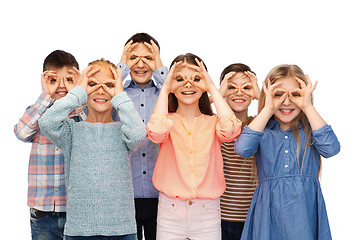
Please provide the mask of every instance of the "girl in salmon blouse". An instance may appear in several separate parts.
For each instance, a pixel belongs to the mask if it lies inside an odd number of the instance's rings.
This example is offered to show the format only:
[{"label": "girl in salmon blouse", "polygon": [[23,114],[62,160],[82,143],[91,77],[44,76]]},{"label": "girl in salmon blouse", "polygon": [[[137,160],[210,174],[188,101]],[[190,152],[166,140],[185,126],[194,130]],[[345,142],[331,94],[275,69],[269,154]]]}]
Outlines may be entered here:
[{"label": "girl in salmon blouse", "polygon": [[[154,143],[160,143],[159,154],[153,175],[154,186],[160,191],[157,224],[157,240],[186,239],[196,239],[217,240],[221,239],[221,227],[220,204],[219,198],[225,190],[225,183],[223,169],[223,161],[220,146],[222,142],[232,141],[239,136],[241,129],[241,121],[236,118],[234,114],[221,95],[210,77],[202,60],[194,54],[189,53],[176,57],[171,64],[171,69],[163,85],[152,115],[147,126],[148,136]],[[217,113],[213,114],[210,104],[208,92],[212,97]]]}]

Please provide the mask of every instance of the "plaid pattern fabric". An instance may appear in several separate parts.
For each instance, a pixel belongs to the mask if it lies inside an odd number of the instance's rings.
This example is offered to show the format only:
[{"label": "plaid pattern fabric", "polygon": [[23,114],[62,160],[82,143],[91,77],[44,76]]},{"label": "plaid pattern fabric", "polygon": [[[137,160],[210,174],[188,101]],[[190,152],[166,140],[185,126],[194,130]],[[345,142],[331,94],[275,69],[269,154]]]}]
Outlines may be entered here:
[{"label": "plaid pattern fabric", "polygon": [[[51,142],[48,139],[40,130],[38,126],[38,120],[46,110],[54,102],[50,99],[50,95],[41,94],[35,104],[28,107],[19,122],[15,125],[14,130],[16,137],[22,141],[27,142],[31,142],[32,146],[30,154],[28,174],[28,206],[43,211],[66,212],[66,194],[64,168],[64,157],[62,151]],[[86,114],[84,107],[80,107],[72,112],[68,117],[78,121],[85,120]]]}]

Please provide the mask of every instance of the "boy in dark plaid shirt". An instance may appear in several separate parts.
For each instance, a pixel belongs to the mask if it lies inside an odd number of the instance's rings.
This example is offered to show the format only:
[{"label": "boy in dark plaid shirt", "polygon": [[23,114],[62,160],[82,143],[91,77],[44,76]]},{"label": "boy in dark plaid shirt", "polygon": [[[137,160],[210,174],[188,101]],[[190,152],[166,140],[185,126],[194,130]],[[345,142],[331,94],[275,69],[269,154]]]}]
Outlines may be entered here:
[{"label": "boy in dark plaid shirt", "polygon": [[[38,121],[47,108],[51,106],[53,102],[65,96],[70,90],[76,86],[80,74],[78,70],[79,66],[74,56],[69,53],[60,50],[56,50],[48,55],[44,61],[43,70],[41,76],[42,92],[35,104],[28,107],[23,115],[15,126],[14,131],[17,138],[24,142],[31,142],[32,145],[29,162],[28,179],[28,205],[30,208],[31,231],[32,239],[63,239],[63,232],[66,216],[66,195],[64,169],[64,157],[60,149],[58,148],[43,135],[38,126]],[[82,106],[71,113],[68,117],[78,121],[86,120],[86,113]]]}]

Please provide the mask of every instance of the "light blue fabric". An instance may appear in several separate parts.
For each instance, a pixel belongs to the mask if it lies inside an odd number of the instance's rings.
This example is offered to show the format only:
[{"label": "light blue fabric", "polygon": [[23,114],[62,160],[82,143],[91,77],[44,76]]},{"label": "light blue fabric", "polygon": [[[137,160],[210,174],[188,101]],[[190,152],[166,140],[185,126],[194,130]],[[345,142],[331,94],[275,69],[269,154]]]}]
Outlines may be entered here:
[{"label": "light blue fabric", "polygon": [[327,158],[337,154],[340,150],[340,145],[336,136],[328,124],[320,129],[312,132],[311,146],[308,145],[304,157],[305,135],[303,129],[299,128],[301,144],[299,164],[297,160],[297,145],[295,137],[291,129],[283,132],[278,121],[270,120],[263,132],[257,132],[246,126],[240,136],[235,143],[235,152],[246,158],[255,154],[259,184],[253,196],[252,203],[249,210],[241,239],[269,240],[274,239],[278,240],[331,239],[331,235],[325,205],[318,178],[319,162],[319,154]]},{"label": "light blue fabric", "polygon": [[53,106],[46,111],[39,121],[40,128],[50,140],[63,150],[65,161],[65,170],[67,193],[67,219],[64,234],[72,236],[85,236],[104,235],[108,236],[134,234],[136,230],[134,201],[129,158],[129,152],[143,142],[146,136],[146,129],[134,107],[132,102],[125,92],[116,95],[111,101],[112,106],[116,109],[119,114],[120,122],[102,123],[76,122],[66,117],[74,108],[86,102],[88,96],[82,87],[76,87],[63,98],[55,102]]},{"label": "light blue fabric", "polygon": [[[159,145],[154,143],[147,138],[146,142],[131,154],[131,165],[134,188],[134,198],[158,198],[158,190],[153,186],[152,179],[153,173],[159,150]],[[163,83],[168,73],[168,69],[166,67],[162,67],[153,72],[153,80],[151,80],[149,84],[144,87],[140,87],[132,80],[128,80],[124,82],[124,90],[133,102],[136,109],[146,126],[152,113],[161,89]],[[120,66],[123,72],[128,74],[130,71],[126,64],[120,62],[118,65]]]}]

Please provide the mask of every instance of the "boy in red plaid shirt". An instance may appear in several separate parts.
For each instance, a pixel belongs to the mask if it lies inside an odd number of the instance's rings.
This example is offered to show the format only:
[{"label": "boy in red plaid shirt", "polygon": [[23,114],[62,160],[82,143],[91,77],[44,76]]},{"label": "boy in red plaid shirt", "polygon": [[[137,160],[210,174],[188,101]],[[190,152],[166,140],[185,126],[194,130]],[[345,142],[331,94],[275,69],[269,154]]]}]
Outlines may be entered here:
[{"label": "boy in red plaid shirt", "polygon": [[[29,162],[28,181],[28,205],[30,208],[31,231],[32,239],[63,239],[63,232],[66,216],[66,195],[64,169],[64,158],[60,149],[58,148],[43,135],[38,126],[38,120],[46,110],[55,101],[66,95],[70,90],[76,86],[80,75],[78,63],[72,54],[60,50],[56,50],[51,53],[45,58],[41,78],[42,92],[35,104],[28,107],[23,115],[15,126],[14,131],[17,138],[24,142],[31,142],[32,145]],[[68,117],[78,121],[86,120],[86,113],[82,107],[72,112]]]}]

